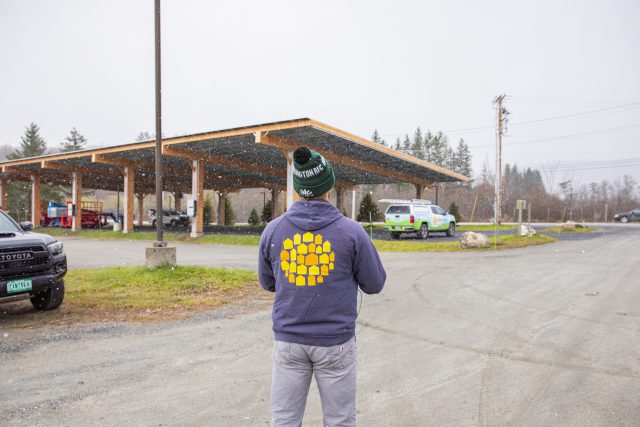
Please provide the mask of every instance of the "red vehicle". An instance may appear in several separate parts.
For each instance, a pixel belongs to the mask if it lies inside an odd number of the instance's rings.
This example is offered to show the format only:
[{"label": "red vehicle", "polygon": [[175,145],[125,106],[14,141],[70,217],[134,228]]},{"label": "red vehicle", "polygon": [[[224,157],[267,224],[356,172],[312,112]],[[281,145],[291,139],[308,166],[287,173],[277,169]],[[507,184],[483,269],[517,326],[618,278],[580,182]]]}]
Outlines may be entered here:
[{"label": "red vehicle", "polygon": [[[81,228],[96,228],[107,225],[107,218],[98,212],[94,210],[86,209],[82,209],[81,216]],[[72,226],[72,218],[68,216],[61,218],[60,227],[64,227],[69,228]]]},{"label": "red vehicle", "polygon": [[[103,227],[108,225],[107,216],[102,213],[102,202],[97,202],[88,201],[82,202],[81,219],[81,228],[96,228]],[[68,216],[63,216],[55,218],[48,217],[47,209],[41,207],[41,224],[44,226],[50,226],[71,228],[72,224],[72,217]],[[66,205],[57,205],[61,207]]]}]

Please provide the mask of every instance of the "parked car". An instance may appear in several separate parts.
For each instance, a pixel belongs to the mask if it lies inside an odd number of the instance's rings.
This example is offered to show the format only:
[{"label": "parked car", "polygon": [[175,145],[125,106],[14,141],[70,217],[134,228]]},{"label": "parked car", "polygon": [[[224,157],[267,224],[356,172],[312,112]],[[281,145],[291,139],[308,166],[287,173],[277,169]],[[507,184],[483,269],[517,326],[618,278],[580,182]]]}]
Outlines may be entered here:
[{"label": "parked car", "polygon": [[437,231],[445,232],[447,236],[454,236],[456,224],[454,216],[447,213],[440,207],[427,200],[411,199],[413,200],[381,200],[381,202],[389,202],[391,203],[385,212],[385,229],[390,231],[392,238],[396,239],[400,237],[401,233],[415,233],[418,238],[425,239],[428,237],[430,232]]},{"label": "parked car", "polygon": [[[163,211],[163,225],[173,227],[180,225],[183,223],[180,212],[173,210],[168,209]],[[156,218],[156,209],[150,209],[150,213],[151,223],[155,228],[157,219]]]},{"label": "parked car", "polygon": [[626,213],[622,213],[614,215],[614,220],[623,223],[627,223],[631,221],[640,221],[640,208],[638,208]]},{"label": "parked car", "polygon": [[29,298],[33,306],[39,310],[50,310],[59,307],[64,298],[64,277],[67,271],[67,262],[62,243],[49,235],[31,232],[33,225],[29,222],[16,223],[5,211],[0,211],[0,302],[6,302]]}]

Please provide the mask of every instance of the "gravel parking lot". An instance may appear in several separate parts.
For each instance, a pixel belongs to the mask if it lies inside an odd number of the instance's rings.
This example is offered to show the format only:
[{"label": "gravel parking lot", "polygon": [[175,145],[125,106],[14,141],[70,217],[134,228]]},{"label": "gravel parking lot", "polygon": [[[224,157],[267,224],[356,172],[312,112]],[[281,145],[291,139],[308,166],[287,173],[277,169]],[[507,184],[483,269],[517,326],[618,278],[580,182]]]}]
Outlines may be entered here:
[{"label": "gravel parking lot", "polygon": [[[358,422],[366,426],[457,426],[480,425],[583,426],[638,425],[640,417],[640,226],[631,225],[574,240],[508,251],[461,253],[384,253],[382,257],[390,279],[382,295],[363,298],[358,324]],[[230,306],[186,321],[150,324],[96,324],[61,327],[6,328],[0,325],[0,425],[84,426],[91,425],[204,425],[231,426],[268,424],[272,337],[269,306]],[[71,268],[141,264],[145,242],[103,241],[65,239]],[[257,248],[178,244],[178,256],[180,263],[255,269]],[[304,425],[321,425],[320,403],[315,388],[311,392]]]}]

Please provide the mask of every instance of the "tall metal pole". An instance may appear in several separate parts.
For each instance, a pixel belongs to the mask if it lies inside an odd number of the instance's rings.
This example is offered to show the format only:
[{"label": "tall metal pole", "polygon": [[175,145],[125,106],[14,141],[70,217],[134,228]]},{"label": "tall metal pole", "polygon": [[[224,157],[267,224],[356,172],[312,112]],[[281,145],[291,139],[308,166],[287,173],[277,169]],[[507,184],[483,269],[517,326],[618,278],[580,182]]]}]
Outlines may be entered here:
[{"label": "tall metal pole", "polygon": [[509,113],[503,108],[503,102],[507,95],[501,94],[494,100],[494,104],[497,104],[496,140],[496,165],[495,188],[495,205],[494,207],[495,223],[499,224],[501,219],[502,187],[502,146],[503,124],[506,118],[503,118],[503,114],[508,115]]},{"label": "tall metal pole", "polygon": [[159,247],[166,246],[166,242],[163,241],[163,200],[162,196],[163,188],[162,161],[162,150],[161,141],[162,137],[161,108],[161,31],[160,0],[154,0],[155,14],[154,20],[155,24],[155,96],[156,116],[155,131],[156,135],[155,140],[155,180],[156,202],[156,241],[153,246]]}]

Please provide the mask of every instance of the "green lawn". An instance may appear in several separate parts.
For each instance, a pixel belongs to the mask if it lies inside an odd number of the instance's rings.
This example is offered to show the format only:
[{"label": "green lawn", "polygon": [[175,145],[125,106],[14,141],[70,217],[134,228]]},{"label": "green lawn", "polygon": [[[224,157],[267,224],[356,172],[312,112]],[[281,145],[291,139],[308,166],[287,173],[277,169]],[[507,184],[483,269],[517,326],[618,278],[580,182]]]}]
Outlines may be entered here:
[{"label": "green lawn", "polygon": [[97,321],[158,320],[184,317],[195,310],[210,309],[244,297],[249,293],[257,293],[262,291],[255,272],[240,270],[191,266],[180,266],[174,268],[148,269],[144,267],[119,267],[88,270],[70,270],[65,279],[65,298],[59,314],[65,320],[79,319]]},{"label": "green lawn", "polygon": [[[386,252],[438,252],[461,251],[458,242],[443,242],[431,239],[424,241],[415,239],[407,240],[374,240],[374,244],[379,251]],[[187,233],[178,233],[170,232],[165,234],[165,240],[172,242],[183,242],[201,244],[217,244],[251,246],[257,246],[261,236],[253,235],[208,234],[197,238],[190,238]],[[47,228],[42,231],[55,236],[69,236],[102,239],[137,240],[155,241],[155,232],[137,232],[125,234],[118,232],[91,230],[84,230],[73,233],[66,229]],[[499,236],[498,246],[495,245],[495,237],[489,237],[493,249],[508,249],[551,242],[556,239],[540,234],[530,238],[522,238],[516,235]]]},{"label": "green lawn", "polygon": [[[240,245],[243,246],[257,246],[261,236],[253,235],[210,234],[195,238],[191,238],[187,232],[178,233],[176,232],[164,232],[164,239],[169,242],[183,242],[209,244]],[[124,234],[120,232],[93,230],[85,230],[72,232],[68,229],[54,228],[43,228],[36,231],[55,236],[68,236],[101,239],[134,240],[155,241],[156,237],[155,231],[138,231],[131,233]]]},{"label": "green lawn", "polygon": [[[492,231],[496,230],[496,226],[489,224],[480,224],[476,225],[470,224],[472,225],[461,225],[456,227],[456,230],[461,232],[468,231]],[[517,229],[517,225],[508,225],[502,224],[497,226],[497,230],[501,231],[508,230],[513,230]]]},{"label": "green lawn", "polygon": [[402,240],[386,241],[374,240],[374,244],[379,251],[384,252],[440,252],[463,251],[482,251],[499,249],[500,250],[517,248],[554,242],[557,240],[549,236],[539,234],[532,237],[522,237],[515,235],[499,236],[497,246],[495,237],[489,237],[490,247],[485,249],[461,249],[458,242],[443,242],[412,240]]},{"label": "green lawn", "polygon": [[574,230],[565,230],[562,226],[559,226],[555,227],[549,228],[542,230],[542,232],[549,233],[588,233],[596,231],[598,229],[587,227],[583,227],[578,228],[577,226]]}]

